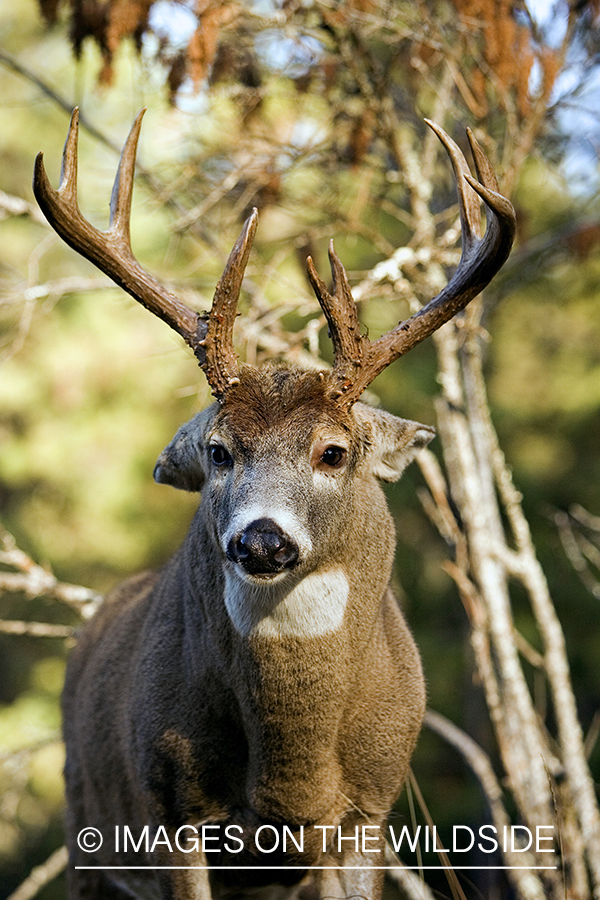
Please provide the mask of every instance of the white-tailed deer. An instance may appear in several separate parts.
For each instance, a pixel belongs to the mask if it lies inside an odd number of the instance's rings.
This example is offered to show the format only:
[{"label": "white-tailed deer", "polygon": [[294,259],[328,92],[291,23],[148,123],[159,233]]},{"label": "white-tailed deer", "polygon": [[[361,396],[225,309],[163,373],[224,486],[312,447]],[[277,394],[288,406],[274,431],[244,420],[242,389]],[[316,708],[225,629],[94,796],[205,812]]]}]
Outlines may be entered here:
[{"label": "white-tailed deer", "polygon": [[[60,189],[51,188],[39,155],[33,184],[40,207],[60,236],[182,336],[197,356],[217,401],[182,427],[158,459],[155,480],[189,491],[201,491],[201,503],[182,548],[162,569],[136,576],[113,591],[82,633],[70,659],[63,698],[70,865],[70,898],[160,897],[181,900],[239,897],[380,898],[384,865],[382,828],[402,785],[422,721],[426,693],[417,649],[388,585],[395,546],[393,524],[377,479],[393,481],[433,434],[432,429],[356,402],[377,374],[461,310],[487,284],[507,258],[514,234],[514,210],[500,194],[489,161],[470,135],[479,182],[472,178],[460,149],[438,126],[431,125],[450,155],[458,187],[463,243],[462,261],[448,286],[418,313],[372,343],[361,332],[346,273],[331,247],[332,293],[308,262],[309,277],[328,322],[334,348],[334,368],[318,372],[281,365],[239,365],[231,343],[237,300],[257,224],[256,210],[247,220],[218,285],[210,314],[197,314],[141,269],[130,248],[129,217],[140,113],[125,146],[113,190],[109,231],[100,233],[81,216],[76,199],[77,117],[74,113],[65,149]],[[480,197],[487,207],[487,231],[480,237]],[[104,844],[93,852],[94,835],[88,828],[99,829]]]}]

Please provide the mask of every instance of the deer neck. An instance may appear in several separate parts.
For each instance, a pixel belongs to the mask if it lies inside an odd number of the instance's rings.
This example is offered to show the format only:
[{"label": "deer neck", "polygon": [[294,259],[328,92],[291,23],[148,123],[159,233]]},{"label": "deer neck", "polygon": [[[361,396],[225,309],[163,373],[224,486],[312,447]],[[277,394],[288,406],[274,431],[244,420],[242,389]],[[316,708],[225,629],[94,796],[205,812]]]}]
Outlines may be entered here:
[{"label": "deer neck", "polygon": [[248,745],[248,760],[245,792],[250,807],[264,819],[306,822],[330,821],[341,802],[343,783],[336,747],[352,709],[352,699],[366,667],[378,666],[368,647],[381,627],[383,600],[389,579],[393,549],[393,531],[371,508],[363,516],[371,523],[372,537],[365,539],[366,524],[353,519],[361,539],[347,544],[347,552],[308,573],[304,578],[289,577],[264,587],[241,579],[225,565],[200,516],[197,526],[205,531],[199,542],[206,552],[198,553],[198,530],[189,546],[190,580],[195,589],[184,592],[188,604],[193,594],[196,612],[191,612],[203,633],[201,647],[214,646],[215,678],[233,687]]},{"label": "deer neck", "polygon": [[336,748],[347,710],[351,685],[348,678],[351,648],[347,633],[342,629],[325,637],[300,638],[254,635],[248,640],[243,665],[243,680],[239,685],[240,707],[248,743],[248,766],[246,778],[246,793],[251,807],[266,819],[313,823],[330,818],[339,801],[342,779]]}]

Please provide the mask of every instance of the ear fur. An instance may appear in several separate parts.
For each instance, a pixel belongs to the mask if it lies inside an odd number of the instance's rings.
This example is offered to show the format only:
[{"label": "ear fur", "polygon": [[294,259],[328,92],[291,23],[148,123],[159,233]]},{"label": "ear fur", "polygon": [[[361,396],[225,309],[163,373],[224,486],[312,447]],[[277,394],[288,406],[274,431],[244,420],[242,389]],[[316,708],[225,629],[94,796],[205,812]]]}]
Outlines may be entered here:
[{"label": "ear fur", "polygon": [[216,402],[180,427],[173,439],[161,453],[154,469],[154,478],[157,483],[168,484],[182,490],[197,492],[201,490],[206,476],[203,452],[207,428],[218,410],[219,406]]},{"label": "ear fur", "polygon": [[365,427],[367,443],[371,444],[368,455],[372,473],[378,478],[387,482],[397,481],[406,467],[414,458],[419,450],[426,446],[435,435],[435,428],[409,420],[404,420],[382,410],[373,408],[361,403],[356,403],[353,408],[355,418]]}]

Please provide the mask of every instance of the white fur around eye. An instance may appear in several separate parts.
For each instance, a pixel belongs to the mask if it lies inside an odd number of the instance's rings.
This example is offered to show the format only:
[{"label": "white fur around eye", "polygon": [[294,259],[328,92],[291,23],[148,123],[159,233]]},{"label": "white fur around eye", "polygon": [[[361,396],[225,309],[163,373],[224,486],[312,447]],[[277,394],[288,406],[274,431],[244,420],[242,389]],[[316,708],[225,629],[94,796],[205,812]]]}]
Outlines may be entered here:
[{"label": "white fur around eye", "polygon": [[332,491],[339,490],[342,483],[340,476],[343,472],[343,470],[339,471],[333,470],[329,472],[318,470],[313,471],[313,482],[316,488],[325,491]]}]

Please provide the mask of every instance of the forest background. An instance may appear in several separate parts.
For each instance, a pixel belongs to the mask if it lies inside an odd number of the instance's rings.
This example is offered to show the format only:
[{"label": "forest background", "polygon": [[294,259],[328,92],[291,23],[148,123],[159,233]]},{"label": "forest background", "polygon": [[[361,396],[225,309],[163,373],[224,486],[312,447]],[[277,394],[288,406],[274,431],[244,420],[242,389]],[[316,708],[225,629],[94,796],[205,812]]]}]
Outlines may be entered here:
[{"label": "forest background", "polygon": [[[593,779],[600,764],[600,519],[600,211],[598,173],[600,88],[598,4],[491,0],[226,2],[4,0],[0,5],[0,433],[0,647],[0,898],[38,896],[48,899],[64,896],[62,749],[58,700],[73,630],[101,593],[130,572],[161,563],[179,545],[197,500],[152,482],[153,462],[180,424],[209,401],[209,391],[195,361],[163,324],[145,312],[57,239],[37,209],[30,186],[34,156],[44,149],[47,172],[56,186],[69,113],[81,106],[80,205],[86,216],[103,229],[120,148],[138,108],[146,106],[133,208],[133,248],[141,263],[198,309],[206,308],[242,221],[252,205],[260,209],[259,233],[246,277],[237,340],[242,357],[251,362],[283,357],[308,364],[331,357],[325,327],[305,276],[307,254],[325,276],[329,238],[350,274],[364,326],[372,337],[386,330],[435,293],[457,260],[456,192],[447,160],[422,122],[430,116],[465,147],[465,125],[475,129],[518,213],[518,239],[513,255],[473,313],[384,372],[371,388],[372,399],[394,413],[436,425],[441,433],[421,468],[414,464],[388,493],[398,532],[395,587],[422,652],[432,715],[413,759],[415,781],[394,813],[401,824],[427,820],[413,808],[419,788],[442,835],[455,823],[477,827],[503,812],[511,823],[531,822],[493,695],[479,638],[494,621],[472,551],[467,475],[456,470],[454,427],[448,418],[453,353],[468,393],[468,358],[483,365],[491,415],[509,468],[498,469],[490,503],[504,501],[498,522],[512,525],[519,553],[518,493],[507,495],[511,469],[565,639],[584,753]],[[561,719],[543,627],[525,577],[507,564],[512,642],[519,657],[536,724],[558,762],[548,776],[566,839],[560,885],[538,881],[547,896],[600,897],[599,833],[571,801],[561,799]],[[456,883],[430,872],[419,896],[536,897],[537,886],[492,871],[464,873]],[[479,389],[478,421],[500,459]],[[492,668],[503,652],[489,651]],[[387,889],[412,891],[414,882]]]}]

